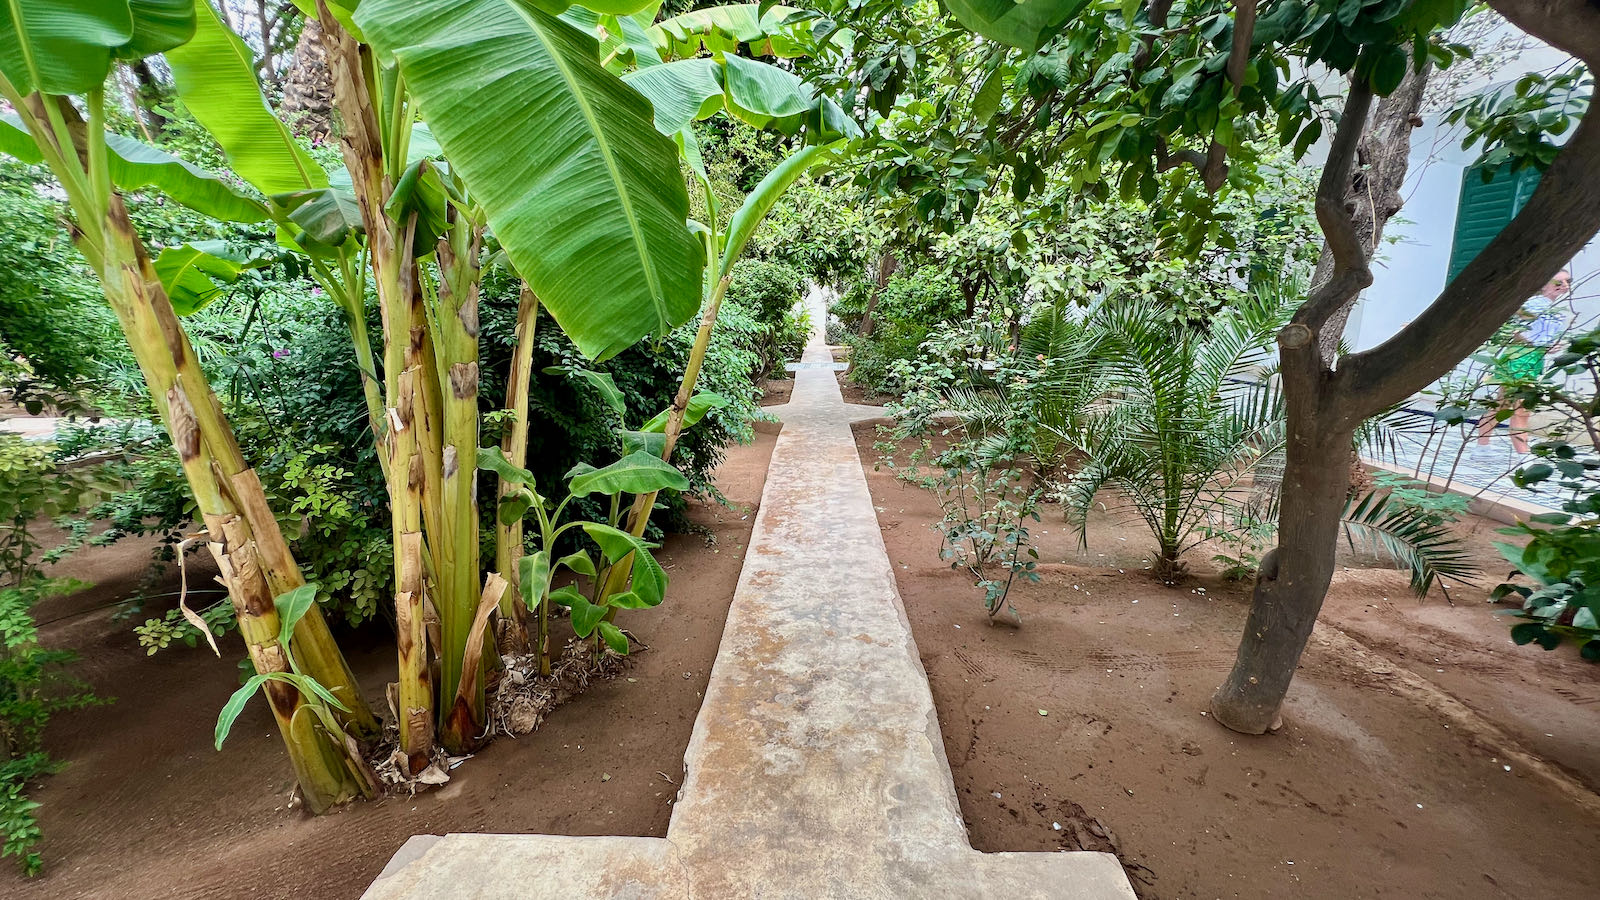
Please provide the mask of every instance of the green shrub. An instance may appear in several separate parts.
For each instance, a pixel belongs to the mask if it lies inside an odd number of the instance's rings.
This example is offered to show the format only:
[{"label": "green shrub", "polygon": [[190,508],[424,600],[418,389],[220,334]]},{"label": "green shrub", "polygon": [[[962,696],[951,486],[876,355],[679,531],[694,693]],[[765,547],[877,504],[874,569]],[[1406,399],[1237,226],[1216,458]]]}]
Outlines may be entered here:
[{"label": "green shrub", "polygon": [[53,712],[99,702],[82,683],[64,674],[61,668],[75,657],[70,651],[41,647],[31,609],[42,598],[82,586],[65,579],[47,579],[39,572],[40,563],[57,557],[71,546],[46,553],[33,529],[41,521],[75,511],[94,487],[92,478],[81,470],[60,471],[50,445],[26,442],[15,435],[0,435],[0,855],[16,856],[25,874],[36,874],[43,861],[31,847],[41,836],[32,811],[39,805],[26,797],[27,783],[60,767],[42,751],[42,732]]},{"label": "green shrub", "polygon": [[[851,381],[881,393],[900,393],[906,386],[893,374],[893,363],[916,357],[921,345],[938,325],[956,318],[964,312],[965,302],[953,278],[938,267],[923,266],[898,272],[882,290],[873,311],[873,327],[870,335],[862,336],[853,331],[844,337],[851,350]],[[872,285],[867,282],[852,289],[835,309],[845,322],[852,313],[858,324]]]},{"label": "green shrub", "polygon": [[[724,303],[724,309],[732,305],[754,320],[759,329],[750,336],[759,361],[752,375],[757,377],[770,374],[787,360],[797,358],[809,332],[809,316],[798,307],[805,284],[804,275],[786,263],[746,259],[735,263]],[[723,318],[718,329],[726,327],[728,321]]]}]

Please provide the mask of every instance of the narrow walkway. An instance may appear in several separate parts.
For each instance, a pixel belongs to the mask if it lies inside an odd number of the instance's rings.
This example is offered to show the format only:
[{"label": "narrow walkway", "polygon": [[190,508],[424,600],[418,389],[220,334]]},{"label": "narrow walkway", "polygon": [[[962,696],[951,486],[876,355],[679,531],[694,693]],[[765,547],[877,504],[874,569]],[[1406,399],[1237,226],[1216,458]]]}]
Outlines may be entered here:
[{"label": "narrow walkway", "polygon": [[[366,898],[476,897],[843,898],[1134,898],[1116,858],[1098,853],[978,853],[968,843],[928,686],[897,591],[849,424],[878,410],[845,405],[830,368],[800,368],[790,404],[772,409],[783,418],[759,515],[705,698],[685,759],[686,776],[665,839],[471,835],[413,838],[367,892]],[[821,338],[823,315],[813,314],[814,332],[804,363],[832,362]]]}]

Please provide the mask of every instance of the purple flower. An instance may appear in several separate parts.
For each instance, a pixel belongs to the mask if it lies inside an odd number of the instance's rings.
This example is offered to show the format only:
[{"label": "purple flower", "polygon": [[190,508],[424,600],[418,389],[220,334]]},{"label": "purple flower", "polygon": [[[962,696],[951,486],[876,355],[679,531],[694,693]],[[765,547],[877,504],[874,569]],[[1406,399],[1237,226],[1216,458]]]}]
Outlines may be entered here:
[{"label": "purple flower", "polygon": [[279,349],[272,352],[272,357],[275,359],[282,359],[288,357],[290,351],[287,349]]}]

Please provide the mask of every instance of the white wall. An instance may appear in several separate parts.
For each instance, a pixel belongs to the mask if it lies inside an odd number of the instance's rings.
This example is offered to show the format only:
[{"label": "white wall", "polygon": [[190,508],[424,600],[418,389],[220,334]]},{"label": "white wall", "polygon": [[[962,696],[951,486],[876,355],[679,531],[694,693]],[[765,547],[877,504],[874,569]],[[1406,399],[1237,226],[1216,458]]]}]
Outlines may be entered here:
[{"label": "white wall", "polygon": [[[1463,172],[1479,157],[1479,149],[1461,150],[1462,128],[1442,125],[1443,110],[1424,115],[1424,125],[1413,132],[1410,166],[1404,192],[1406,202],[1398,217],[1388,224],[1380,257],[1374,268],[1374,283],[1365,293],[1347,327],[1346,341],[1354,350],[1368,349],[1391,336],[1428,306],[1444,287]],[[1593,242],[1571,263],[1575,287],[1572,299],[1578,323],[1600,319],[1600,241]],[[1549,69],[1567,59],[1561,52],[1540,44],[1463,91],[1472,94],[1486,86],[1511,82],[1527,72]]]}]

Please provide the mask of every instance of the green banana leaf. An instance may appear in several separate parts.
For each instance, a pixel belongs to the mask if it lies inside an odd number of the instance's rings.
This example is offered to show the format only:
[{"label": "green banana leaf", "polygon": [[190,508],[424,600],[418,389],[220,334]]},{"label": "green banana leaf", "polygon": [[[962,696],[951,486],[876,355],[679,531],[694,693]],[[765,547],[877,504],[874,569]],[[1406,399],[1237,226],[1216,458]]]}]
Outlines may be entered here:
[{"label": "green banana leaf", "polygon": [[223,288],[218,282],[233,283],[246,271],[271,266],[280,260],[276,255],[255,256],[240,252],[228,246],[223,240],[193,242],[162,250],[152,264],[178,315],[187,316],[205,307],[222,294]]},{"label": "green banana leaf", "polygon": [[0,8],[0,71],[20,94],[41,93],[63,95],[86,93],[103,87],[114,59],[136,59],[167,50],[188,40],[195,27],[191,0],[76,0],[72,2],[47,2],[10,2]]},{"label": "green banana leaf", "polygon": [[755,229],[785,191],[807,170],[824,159],[844,142],[827,145],[805,147],[790,156],[768,173],[746,197],[731,219],[727,231],[719,271],[729,273],[733,264],[737,262]]},{"label": "green banana leaf", "polygon": [[690,486],[687,478],[659,457],[644,451],[637,451],[607,466],[580,474],[571,479],[569,489],[572,496],[581,497],[596,493],[607,495],[620,493],[643,494],[667,489],[686,490]]},{"label": "green banana leaf", "polygon": [[703,248],[687,228],[688,200],[674,144],[651,126],[651,110],[645,99],[599,65],[594,40],[527,0],[364,0],[356,19],[379,54],[395,57],[437,141],[478,200],[513,265],[585,356],[606,359],[652,333],[662,333],[692,318],[700,306]]},{"label": "green banana leaf", "polygon": [[166,53],[178,93],[188,110],[222,147],[233,171],[267,196],[328,186],[328,176],[299,144],[266,103],[255,74],[252,51],[218,16],[208,0],[191,0],[196,26],[193,40]]},{"label": "green banana leaf", "polygon": [[[136,190],[148,187],[158,189],[174,201],[211,217],[233,222],[250,223],[265,221],[269,217],[263,204],[214,175],[173,156],[129,138],[108,133],[108,166],[113,184],[124,190]],[[0,113],[0,151],[26,163],[39,163],[44,158],[23,123],[14,113]]]}]

